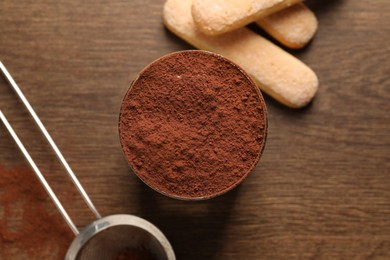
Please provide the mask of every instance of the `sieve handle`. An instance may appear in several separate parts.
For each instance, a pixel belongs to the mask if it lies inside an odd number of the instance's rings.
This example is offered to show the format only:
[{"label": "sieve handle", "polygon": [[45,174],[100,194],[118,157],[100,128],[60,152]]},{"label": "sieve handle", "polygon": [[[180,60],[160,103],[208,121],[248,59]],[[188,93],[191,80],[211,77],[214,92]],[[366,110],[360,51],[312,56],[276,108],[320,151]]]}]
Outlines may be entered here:
[{"label": "sieve handle", "polygon": [[46,191],[55,204],[64,219],[75,235],[76,235],[80,234],[77,228],[71,219],[53,191],[47,182],[37,166],[22,143],[10,124],[9,123],[2,111],[0,109],[0,116],[1,120],[14,140],[21,151],[22,152],[37,176],[44,187]]},{"label": "sieve handle", "polygon": [[97,219],[101,219],[101,216],[97,210],[82,186],[75,175],[55,143],[48,132],[45,127],[20,89],[1,61],[0,62],[0,68],[3,74],[10,85],[14,90],[27,109],[42,133],[55,153],[57,157],[61,162],[67,173],[86,203]]}]

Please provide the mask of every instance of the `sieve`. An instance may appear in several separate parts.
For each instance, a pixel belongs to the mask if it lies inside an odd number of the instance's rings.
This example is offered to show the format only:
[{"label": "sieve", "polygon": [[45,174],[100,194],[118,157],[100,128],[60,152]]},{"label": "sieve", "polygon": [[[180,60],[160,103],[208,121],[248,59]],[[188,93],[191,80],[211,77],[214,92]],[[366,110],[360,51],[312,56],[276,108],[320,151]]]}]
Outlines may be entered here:
[{"label": "sieve", "polygon": [[141,250],[153,256],[157,260],[176,260],[174,252],[169,242],[162,232],[155,226],[151,223],[143,219],[133,215],[121,214],[102,217],[97,210],[58,148],[37,115],[20,89],[7,70],[4,65],[0,61],[0,68],[3,74],[29,112],[35,122],[53,150],[82,197],[97,219],[80,231],[76,226],[49,185],[37,166],[1,110],[0,115],[1,120],[32,168],[41,183],[59,211],[65,221],[74,234],[75,237],[69,248],[65,257],[66,260],[81,259],[114,259],[117,257],[121,259],[128,252],[132,252],[132,250]]}]

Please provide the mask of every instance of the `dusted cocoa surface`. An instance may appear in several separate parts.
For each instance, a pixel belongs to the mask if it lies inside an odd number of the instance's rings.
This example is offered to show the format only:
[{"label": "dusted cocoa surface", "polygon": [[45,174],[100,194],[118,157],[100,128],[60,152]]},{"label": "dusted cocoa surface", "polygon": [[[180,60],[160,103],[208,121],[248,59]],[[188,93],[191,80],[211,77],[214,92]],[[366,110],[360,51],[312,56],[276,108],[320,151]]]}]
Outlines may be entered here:
[{"label": "dusted cocoa surface", "polygon": [[64,259],[65,254],[74,237],[72,232],[63,219],[48,196],[35,174],[29,167],[5,167],[0,163],[0,259],[8,260],[9,259]]},{"label": "dusted cocoa surface", "polygon": [[122,104],[119,127],[122,146],[126,157],[135,173],[151,187],[165,194],[185,198],[202,198],[217,195],[237,185],[250,171],[256,163],[264,146],[266,131],[266,108],[262,97],[257,87],[243,71],[226,59],[211,53],[199,51],[185,51],[164,56],[144,69],[133,83]]}]

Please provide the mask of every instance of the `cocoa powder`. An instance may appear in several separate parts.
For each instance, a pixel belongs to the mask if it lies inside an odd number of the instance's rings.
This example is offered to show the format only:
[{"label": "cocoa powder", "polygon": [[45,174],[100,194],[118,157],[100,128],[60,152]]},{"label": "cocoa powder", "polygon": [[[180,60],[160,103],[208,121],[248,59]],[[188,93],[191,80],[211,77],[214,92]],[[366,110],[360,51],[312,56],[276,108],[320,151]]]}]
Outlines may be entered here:
[{"label": "cocoa powder", "polygon": [[64,259],[67,249],[73,238],[73,234],[62,218],[35,175],[29,168],[16,167],[10,168],[6,168],[0,165],[0,259]]},{"label": "cocoa powder", "polygon": [[120,139],[125,156],[134,172],[148,185],[163,194],[178,198],[195,199],[209,198],[223,193],[238,185],[248,174],[256,164],[264,147],[267,127],[266,108],[263,98],[256,85],[245,72],[236,65],[221,56],[203,51],[183,51],[164,56],[147,66],[132,84],[123,100],[119,120]]},{"label": "cocoa powder", "polygon": [[143,247],[139,247],[137,248],[128,248],[122,251],[116,256],[112,259],[115,260],[157,260],[157,258],[150,252],[145,248]]}]

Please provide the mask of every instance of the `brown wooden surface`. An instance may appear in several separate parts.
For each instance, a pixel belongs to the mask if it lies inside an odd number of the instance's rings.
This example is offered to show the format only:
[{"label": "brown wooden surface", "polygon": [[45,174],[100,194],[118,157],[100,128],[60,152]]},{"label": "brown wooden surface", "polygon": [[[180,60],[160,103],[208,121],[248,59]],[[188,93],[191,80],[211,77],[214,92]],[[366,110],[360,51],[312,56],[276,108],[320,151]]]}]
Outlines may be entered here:
[{"label": "brown wooden surface", "polygon": [[[321,0],[307,2],[319,18],[319,30],[312,44],[303,50],[292,52],[316,71],[320,81],[320,89],[313,103],[305,109],[293,110],[283,107],[266,96],[269,114],[269,137],[263,157],[249,178],[237,189],[221,197],[202,202],[184,202],[163,197],[142,184],[130,171],[122,154],[118,139],[117,122],[121,101],[131,81],[143,67],[156,58],[171,52],[192,48],[164,28],[161,16],[163,0],[101,1],[51,1],[45,0],[27,1],[1,0],[0,5],[0,58],[24,92],[96,205],[103,215],[118,213],[136,214],[156,224],[170,240],[179,259],[390,259],[390,85],[389,76],[390,6],[387,0],[366,1],[338,0],[329,1]],[[0,79],[0,106],[22,138],[77,223],[81,227],[93,219],[84,205],[71,190],[65,174],[17,98],[4,81]],[[0,164],[10,167],[27,164],[3,126],[0,126]]]}]

